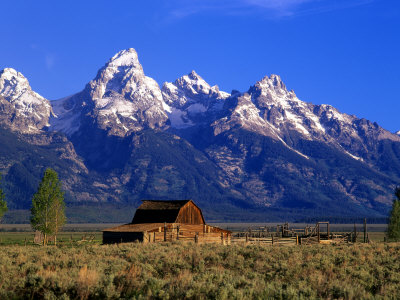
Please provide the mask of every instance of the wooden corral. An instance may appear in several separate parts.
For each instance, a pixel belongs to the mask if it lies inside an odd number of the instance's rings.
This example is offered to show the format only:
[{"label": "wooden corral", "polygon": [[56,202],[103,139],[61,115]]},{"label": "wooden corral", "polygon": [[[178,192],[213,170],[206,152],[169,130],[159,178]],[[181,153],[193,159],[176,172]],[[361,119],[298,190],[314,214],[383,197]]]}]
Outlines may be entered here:
[{"label": "wooden corral", "polygon": [[[300,245],[323,244],[332,244],[351,243],[357,241],[357,234],[355,229],[354,232],[342,233],[334,233],[330,231],[329,222],[318,222],[313,226],[307,226],[304,228],[298,229],[290,228],[288,223],[269,227],[248,228],[247,232],[239,232],[234,234],[231,239],[232,243],[242,242],[249,243],[260,243],[270,245]],[[367,232],[366,221],[364,223],[364,243],[369,241]]]},{"label": "wooden corral", "polygon": [[204,218],[200,209],[192,200],[174,201],[144,200],[142,204],[137,210],[131,223],[103,230],[103,244],[131,242],[137,241],[145,243],[154,242],[163,242],[180,240],[185,241],[191,241],[197,243],[213,243],[230,244],[231,235],[231,231],[226,230],[205,224]]}]

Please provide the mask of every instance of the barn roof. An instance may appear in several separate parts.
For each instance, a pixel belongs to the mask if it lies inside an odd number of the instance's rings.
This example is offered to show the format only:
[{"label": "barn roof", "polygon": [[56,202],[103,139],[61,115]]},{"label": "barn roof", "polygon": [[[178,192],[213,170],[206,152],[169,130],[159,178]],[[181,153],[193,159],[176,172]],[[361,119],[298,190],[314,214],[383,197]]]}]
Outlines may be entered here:
[{"label": "barn roof", "polygon": [[194,204],[192,200],[142,200],[142,204],[138,208],[135,213],[132,224],[146,223],[161,223],[165,222],[170,223],[174,223],[178,217],[180,209],[188,203],[191,202]]},{"label": "barn roof", "polygon": [[182,207],[187,203],[191,201],[192,200],[142,200],[142,204],[137,208],[139,209],[150,210],[157,209],[174,210],[178,209],[178,210]]}]

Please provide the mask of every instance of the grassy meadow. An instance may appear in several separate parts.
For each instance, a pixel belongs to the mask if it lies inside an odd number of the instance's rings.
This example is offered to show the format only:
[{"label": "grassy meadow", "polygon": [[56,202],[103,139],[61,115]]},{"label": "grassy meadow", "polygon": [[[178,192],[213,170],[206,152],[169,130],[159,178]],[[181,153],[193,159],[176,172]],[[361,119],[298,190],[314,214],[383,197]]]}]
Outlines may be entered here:
[{"label": "grassy meadow", "polygon": [[[61,232],[57,236],[57,242],[62,245],[73,245],[81,243],[87,243],[89,240],[93,243],[101,244],[102,240],[102,234],[101,230],[110,227],[116,226],[116,224],[92,224],[88,223],[86,224],[66,224]],[[35,235],[31,228],[30,224],[1,224],[0,229],[0,245],[33,245],[34,235]]]},{"label": "grassy meadow", "polygon": [[45,247],[30,245],[25,246],[11,245],[0,246],[0,299],[34,299],[38,298],[51,299],[145,299],[149,298],[160,299],[186,298],[191,299],[309,299],[326,298],[359,299],[400,298],[400,243],[347,244],[338,246],[326,245],[282,247],[275,247],[259,245],[197,245],[190,243],[172,242],[174,243],[144,244],[137,243],[116,245],[82,244],[65,244]]}]

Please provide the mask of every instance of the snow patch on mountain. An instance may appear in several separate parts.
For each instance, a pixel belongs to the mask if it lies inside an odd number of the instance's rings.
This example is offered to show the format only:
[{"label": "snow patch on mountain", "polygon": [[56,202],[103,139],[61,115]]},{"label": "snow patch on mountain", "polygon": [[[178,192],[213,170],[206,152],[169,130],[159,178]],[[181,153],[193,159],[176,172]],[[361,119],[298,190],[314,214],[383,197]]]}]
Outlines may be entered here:
[{"label": "snow patch on mountain", "polygon": [[344,150],[346,154],[347,154],[351,157],[356,160],[363,161],[363,159],[348,152],[349,151]]},{"label": "snow patch on mountain", "polygon": [[72,108],[67,109],[66,102],[70,100],[72,96],[71,96],[56,100],[51,101],[52,108],[54,114],[50,120],[51,128],[52,131],[58,131],[63,132],[68,135],[71,135],[79,129],[80,125],[80,114],[75,112]]},{"label": "snow patch on mountain", "polygon": [[171,125],[171,127],[178,129],[182,129],[194,126],[195,124],[187,117],[187,113],[185,111],[172,107],[170,113],[169,111],[168,115]]}]

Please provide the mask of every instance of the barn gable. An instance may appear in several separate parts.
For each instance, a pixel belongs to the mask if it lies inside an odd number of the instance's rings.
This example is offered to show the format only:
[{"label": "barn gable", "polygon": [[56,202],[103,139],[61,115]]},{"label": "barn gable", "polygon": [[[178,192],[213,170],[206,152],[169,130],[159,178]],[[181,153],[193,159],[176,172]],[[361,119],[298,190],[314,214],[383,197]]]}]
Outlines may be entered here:
[{"label": "barn gable", "polygon": [[201,210],[198,206],[194,204],[194,202],[190,200],[189,202],[182,207],[181,208],[179,212],[178,216],[176,220],[176,223],[189,224],[205,224],[205,221]]},{"label": "barn gable", "polygon": [[192,200],[176,200],[172,201],[150,200],[143,200],[142,203],[137,210],[132,221],[132,224],[155,223],[172,223],[195,224],[205,224],[204,218],[200,209],[194,204]]}]

